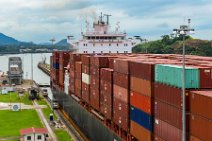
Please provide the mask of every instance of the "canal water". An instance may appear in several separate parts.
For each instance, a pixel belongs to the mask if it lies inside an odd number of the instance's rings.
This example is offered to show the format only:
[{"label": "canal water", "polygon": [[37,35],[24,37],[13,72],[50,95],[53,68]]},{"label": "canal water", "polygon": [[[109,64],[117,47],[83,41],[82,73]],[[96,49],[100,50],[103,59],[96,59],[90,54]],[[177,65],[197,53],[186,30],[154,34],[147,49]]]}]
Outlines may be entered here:
[{"label": "canal water", "polygon": [[[51,53],[35,53],[33,54],[20,54],[4,55],[0,56],[0,70],[4,72],[7,72],[8,70],[8,63],[9,57],[21,57],[23,65],[23,69],[24,73],[23,75],[24,79],[32,79],[32,73],[33,75],[33,80],[40,84],[48,84],[50,83],[50,79],[49,76],[42,72],[37,66],[38,63],[44,59],[42,58],[46,58],[46,63],[50,63],[50,59]],[[34,63],[31,63],[32,62]]]}]

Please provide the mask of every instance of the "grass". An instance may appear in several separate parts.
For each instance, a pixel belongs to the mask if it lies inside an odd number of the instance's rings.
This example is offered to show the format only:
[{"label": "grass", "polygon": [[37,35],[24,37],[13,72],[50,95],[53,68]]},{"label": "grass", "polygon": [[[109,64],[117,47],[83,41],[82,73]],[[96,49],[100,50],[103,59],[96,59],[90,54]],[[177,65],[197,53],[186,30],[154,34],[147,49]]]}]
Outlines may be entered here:
[{"label": "grass", "polygon": [[16,112],[9,110],[1,110],[0,113],[0,137],[10,137],[19,136],[20,134],[20,129],[34,127],[43,127],[43,126],[38,116],[36,111],[34,110],[24,110]]},{"label": "grass", "polygon": [[[37,103],[40,105],[46,105],[47,107],[48,108],[43,108],[42,110],[45,117],[49,122],[49,116],[52,112],[53,113],[52,109],[50,108],[46,101],[42,98],[39,100],[37,100]],[[56,121],[57,117],[54,113],[54,121],[55,119]]]},{"label": "grass", "polygon": [[23,95],[25,96],[21,96],[19,97],[17,93],[18,92],[12,92],[6,95],[0,95],[0,102],[5,102],[9,103],[10,102],[14,103],[21,102],[28,105],[32,105],[32,101],[28,99],[28,93],[27,92]]},{"label": "grass", "polygon": [[58,141],[73,141],[70,136],[67,132],[66,130],[62,129],[59,129],[55,130],[55,133],[57,137]]},{"label": "grass", "polygon": [[[73,141],[67,131],[63,129],[55,129],[54,132],[56,134],[58,141]],[[45,100],[46,99],[41,98],[43,99],[37,100],[37,103],[40,105],[47,105],[47,108],[42,109],[42,110],[44,114],[46,119],[49,121],[49,117],[50,113],[53,113],[52,109],[51,109]],[[54,113],[54,119],[57,119],[57,117]]]}]

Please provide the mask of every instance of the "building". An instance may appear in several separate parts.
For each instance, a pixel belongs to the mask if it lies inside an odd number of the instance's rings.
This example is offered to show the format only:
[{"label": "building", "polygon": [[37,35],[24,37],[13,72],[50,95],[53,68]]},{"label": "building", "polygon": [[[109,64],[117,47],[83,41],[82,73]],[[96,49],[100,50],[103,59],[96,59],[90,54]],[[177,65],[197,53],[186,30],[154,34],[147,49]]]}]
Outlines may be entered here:
[{"label": "building", "polygon": [[22,84],[23,78],[22,62],[21,58],[19,57],[11,57],[9,58],[8,69],[8,79],[10,84],[18,84],[16,85]]},{"label": "building", "polygon": [[21,135],[20,141],[45,141],[46,139],[47,134],[48,136],[48,132],[46,128],[36,128],[32,127],[32,128],[21,129],[20,131],[20,135]]}]

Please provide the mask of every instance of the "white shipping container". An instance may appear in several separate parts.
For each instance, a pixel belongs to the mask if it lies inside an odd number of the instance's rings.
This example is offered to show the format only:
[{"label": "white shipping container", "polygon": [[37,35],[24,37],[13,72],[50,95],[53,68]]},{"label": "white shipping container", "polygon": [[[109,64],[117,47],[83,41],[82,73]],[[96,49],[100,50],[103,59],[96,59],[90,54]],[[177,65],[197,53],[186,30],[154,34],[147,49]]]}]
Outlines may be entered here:
[{"label": "white shipping container", "polygon": [[82,74],[82,82],[84,82],[84,83],[89,85],[90,83],[90,75],[83,73]]}]

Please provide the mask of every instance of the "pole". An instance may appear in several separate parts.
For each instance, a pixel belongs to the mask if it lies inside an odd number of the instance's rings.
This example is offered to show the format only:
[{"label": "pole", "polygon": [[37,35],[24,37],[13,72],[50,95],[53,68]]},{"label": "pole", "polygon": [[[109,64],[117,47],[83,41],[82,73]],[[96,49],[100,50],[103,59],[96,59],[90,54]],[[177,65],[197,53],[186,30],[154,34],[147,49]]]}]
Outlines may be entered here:
[{"label": "pole", "polygon": [[182,95],[183,105],[183,109],[182,113],[183,111],[182,115],[183,113],[182,118],[182,125],[183,123],[182,127],[183,131],[182,137],[182,141],[186,141],[186,107],[185,92],[185,35],[183,35],[183,62],[182,77]]},{"label": "pole", "polygon": [[33,82],[33,54],[31,52],[31,74],[32,72],[31,76]]}]

